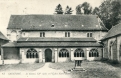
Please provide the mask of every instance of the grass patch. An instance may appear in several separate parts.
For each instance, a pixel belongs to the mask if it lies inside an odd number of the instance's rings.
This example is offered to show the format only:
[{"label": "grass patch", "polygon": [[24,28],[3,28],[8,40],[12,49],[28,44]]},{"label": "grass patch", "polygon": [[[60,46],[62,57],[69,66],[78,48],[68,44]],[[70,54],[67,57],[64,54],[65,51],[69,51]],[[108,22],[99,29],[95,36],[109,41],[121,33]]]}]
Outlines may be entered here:
[{"label": "grass patch", "polygon": [[[82,66],[85,70],[86,68],[86,71],[72,71],[71,74],[72,78],[121,78],[120,73],[121,73],[121,69],[119,68],[113,67],[113,66],[106,63],[98,62],[100,61],[96,61],[90,62],[84,61],[82,62]],[[66,71],[70,69],[74,68],[74,62],[70,62],[68,63],[52,63],[51,62],[50,67],[54,69],[59,69],[65,71]]]}]

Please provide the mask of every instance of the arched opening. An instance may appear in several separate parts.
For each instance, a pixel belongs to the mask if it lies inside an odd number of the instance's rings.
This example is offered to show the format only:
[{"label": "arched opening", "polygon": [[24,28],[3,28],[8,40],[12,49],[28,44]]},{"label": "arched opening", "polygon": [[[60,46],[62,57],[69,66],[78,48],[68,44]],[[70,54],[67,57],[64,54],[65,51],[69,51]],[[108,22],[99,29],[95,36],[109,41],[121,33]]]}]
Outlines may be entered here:
[{"label": "arched opening", "polygon": [[112,52],[112,46],[114,42],[112,41],[111,40],[109,47],[109,57],[111,60]]},{"label": "arched opening", "polygon": [[50,49],[46,49],[45,52],[45,62],[52,62],[52,50]]},{"label": "arched opening", "polygon": [[83,49],[76,49],[74,53],[74,57],[84,57],[84,53]]},{"label": "arched opening", "polygon": [[66,49],[61,49],[59,52],[59,57],[69,57],[69,51]]},{"label": "arched opening", "polygon": [[91,49],[89,53],[89,57],[99,57],[99,54],[97,49]]},{"label": "arched opening", "polygon": [[11,39],[12,41],[16,41],[17,39],[17,32],[13,30],[11,33]]},{"label": "arched opening", "polygon": [[38,58],[38,54],[36,50],[32,48],[30,49],[28,49],[26,56],[26,58]]},{"label": "arched opening", "polygon": [[119,50],[119,56],[121,62],[121,45],[118,47],[120,47]]}]

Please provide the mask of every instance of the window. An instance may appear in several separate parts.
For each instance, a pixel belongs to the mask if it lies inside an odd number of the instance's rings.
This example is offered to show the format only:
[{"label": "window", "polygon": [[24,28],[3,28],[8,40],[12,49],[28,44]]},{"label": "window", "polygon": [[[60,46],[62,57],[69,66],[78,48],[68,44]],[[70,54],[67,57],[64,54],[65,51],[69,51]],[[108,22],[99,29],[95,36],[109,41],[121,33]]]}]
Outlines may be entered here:
[{"label": "window", "polygon": [[87,33],[87,37],[89,37],[89,33]]},{"label": "window", "polygon": [[92,37],[92,33],[87,33],[87,37]]},{"label": "window", "polygon": [[90,37],[92,37],[92,33],[90,33]]},{"label": "window", "polygon": [[40,32],[40,37],[45,37],[45,32]]},{"label": "window", "polygon": [[30,49],[27,51],[26,58],[38,58],[38,54],[36,50],[32,48],[33,49]]},{"label": "window", "polygon": [[40,37],[42,37],[42,33],[40,33]]},{"label": "window", "polygon": [[89,53],[89,57],[99,57],[99,54],[97,49],[91,49]]},{"label": "window", "polygon": [[114,42],[115,41],[111,41],[109,47],[109,54],[111,57],[112,53],[112,46]]},{"label": "window", "polygon": [[61,49],[59,53],[59,57],[69,57],[69,51],[66,49]]},{"label": "window", "polygon": [[74,57],[84,57],[84,51],[81,49],[76,49],[74,53]]},{"label": "window", "polygon": [[43,31],[43,37],[45,37],[45,33]]},{"label": "window", "polygon": [[120,53],[119,52],[121,58],[121,44],[120,47],[119,51]]},{"label": "window", "polygon": [[67,32],[65,32],[65,37],[67,37]]},{"label": "window", "polygon": [[65,32],[65,37],[70,37],[70,32]]},{"label": "window", "polygon": [[70,37],[70,32],[68,32],[68,37]]}]

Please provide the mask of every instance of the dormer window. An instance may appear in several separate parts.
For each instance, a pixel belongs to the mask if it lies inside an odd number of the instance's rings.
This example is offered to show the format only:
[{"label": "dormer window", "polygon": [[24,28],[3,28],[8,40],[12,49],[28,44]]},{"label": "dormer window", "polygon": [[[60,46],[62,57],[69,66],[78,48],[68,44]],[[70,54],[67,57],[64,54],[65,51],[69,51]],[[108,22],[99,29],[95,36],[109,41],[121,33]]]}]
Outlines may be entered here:
[{"label": "dormer window", "polygon": [[51,27],[54,27],[54,24],[52,24]]},{"label": "dormer window", "polygon": [[87,37],[92,37],[92,33],[87,33]]}]

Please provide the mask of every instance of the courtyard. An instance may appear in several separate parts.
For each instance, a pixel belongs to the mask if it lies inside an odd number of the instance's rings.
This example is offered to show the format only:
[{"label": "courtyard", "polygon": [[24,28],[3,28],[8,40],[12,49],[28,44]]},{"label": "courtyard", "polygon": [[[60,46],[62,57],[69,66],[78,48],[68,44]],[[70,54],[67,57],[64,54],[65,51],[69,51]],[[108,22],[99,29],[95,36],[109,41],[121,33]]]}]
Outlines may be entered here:
[{"label": "courtyard", "polygon": [[112,65],[107,63],[103,63],[98,61],[87,62],[89,61],[83,61],[82,63],[82,67],[87,71],[67,71],[69,70],[73,68],[74,68],[74,62],[62,63],[40,63],[24,64],[18,64],[4,65],[0,65],[0,73],[1,77],[2,77],[6,78],[5,76],[7,76],[7,78],[8,78],[11,77],[28,77],[26,78],[32,77],[41,78],[39,77],[44,78],[53,78],[51,77],[57,78],[58,77],[63,78],[61,77],[66,78],[121,78],[121,69],[120,64],[116,65]]}]

